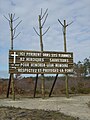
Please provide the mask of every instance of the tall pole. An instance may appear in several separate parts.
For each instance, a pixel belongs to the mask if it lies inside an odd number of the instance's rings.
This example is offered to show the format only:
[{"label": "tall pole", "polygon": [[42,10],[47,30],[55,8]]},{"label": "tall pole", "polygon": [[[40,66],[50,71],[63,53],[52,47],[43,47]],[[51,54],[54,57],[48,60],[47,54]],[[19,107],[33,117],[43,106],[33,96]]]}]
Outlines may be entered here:
[{"label": "tall pole", "polygon": [[10,74],[8,86],[7,93],[7,99],[9,97],[9,93],[11,82],[11,74]]},{"label": "tall pole", "polygon": [[64,28],[63,32],[64,40],[64,52],[67,52],[66,41],[66,20],[64,20]]},{"label": "tall pole", "polygon": [[13,20],[12,15],[11,13],[10,24],[10,29],[11,33],[10,31],[11,37],[11,50],[13,50]]},{"label": "tall pole", "polygon": [[[43,33],[42,34],[42,29],[46,21],[48,14],[47,13],[48,9],[47,8],[45,12],[42,16],[42,8],[41,10],[41,14],[40,14],[38,19],[39,21],[39,33],[37,32],[35,28],[34,29],[36,33],[40,38],[40,42],[41,54],[42,58],[43,56],[43,40],[42,39],[43,35],[45,35],[49,29],[51,27],[47,27],[49,28]],[[41,86],[42,94],[42,98],[46,97],[45,96],[45,83],[44,74],[41,74],[42,85]],[[42,24],[42,19],[45,17],[44,21],[43,22]],[[43,72],[43,71],[42,70],[42,72]]]},{"label": "tall pole", "polygon": [[[59,19],[58,20],[61,25],[62,25],[63,29],[64,42],[64,52],[68,52],[67,51],[66,38],[66,31],[67,25],[68,27],[71,23],[72,25],[72,22],[68,24],[66,24],[66,20],[64,20],[64,24],[63,25]],[[66,93],[66,97],[69,98],[69,94],[68,85],[68,74],[65,74],[65,81]]]},{"label": "tall pole", "polygon": [[14,74],[11,74],[11,80],[12,92],[12,99],[15,100],[15,87],[14,78]]},{"label": "tall pole", "polygon": [[38,78],[38,74],[37,73],[35,83],[34,94],[34,98],[35,98],[37,85]]},{"label": "tall pole", "polygon": [[[41,54],[43,58],[43,45],[42,36],[42,32],[41,19],[41,15],[39,15],[39,24],[40,36],[40,42],[41,50],[42,54]],[[41,74],[42,86],[41,85],[42,93],[42,98],[46,97],[45,96],[45,85],[44,74]]]},{"label": "tall pole", "polygon": [[[66,26],[67,28],[66,24],[66,20],[64,20],[64,29],[63,33],[64,37],[64,52],[67,52],[66,39]],[[67,98],[69,98],[69,94],[68,85],[68,74],[65,74],[65,80],[66,90],[66,94]]]},{"label": "tall pole", "polygon": [[40,42],[41,52],[43,52],[43,47],[42,36],[42,32],[41,19],[41,15],[39,15],[39,24],[40,36]]},{"label": "tall pole", "polygon": [[[14,86],[15,88],[14,84],[15,86],[14,81],[14,74],[11,74],[11,80],[12,92],[12,99],[15,100],[15,91]],[[11,27],[10,25],[11,33],[11,50],[13,50],[13,22],[12,13],[11,16],[11,20],[10,18],[11,22]]]},{"label": "tall pole", "polygon": [[49,98],[51,95],[56,82],[58,75],[59,74],[57,74],[53,83],[50,93],[49,94]]},{"label": "tall pole", "polygon": [[[10,40],[11,44],[11,50],[13,50],[13,40],[21,33],[19,33],[16,35],[15,36],[16,30],[16,29],[18,26],[22,21],[18,22],[18,23],[14,28],[13,26],[13,22],[19,19],[19,17],[17,18],[15,18],[15,14],[11,14],[13,13],[9,14],[9,20],[8,18],[4,16],[7,20],[8,20],[10,29],[10,33],[11,39],[10,37],[11,42]],[[15,91],[14,86],[15,88],[14,79],[14,74],[13,73],[11,74],[10,75],[8,87],[7,94],[7,99],[9,96],[10,85],[11,85],[12,91],[12,99],[15,100]]]}]

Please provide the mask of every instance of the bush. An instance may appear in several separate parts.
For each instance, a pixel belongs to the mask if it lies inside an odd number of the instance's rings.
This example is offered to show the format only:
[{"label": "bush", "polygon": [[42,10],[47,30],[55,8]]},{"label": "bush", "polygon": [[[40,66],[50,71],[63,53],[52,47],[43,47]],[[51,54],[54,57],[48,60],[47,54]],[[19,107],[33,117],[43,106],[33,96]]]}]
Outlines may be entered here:
[{"label": "bush", "polygon": [[85,94],[89,94],[90,92],[90,88],[78,88],[77,91],[79,93]]},{"label": "bush", "polygon": [[71,92],[74,93],[75,93],[76,89],[73,85],[71,88]]}]

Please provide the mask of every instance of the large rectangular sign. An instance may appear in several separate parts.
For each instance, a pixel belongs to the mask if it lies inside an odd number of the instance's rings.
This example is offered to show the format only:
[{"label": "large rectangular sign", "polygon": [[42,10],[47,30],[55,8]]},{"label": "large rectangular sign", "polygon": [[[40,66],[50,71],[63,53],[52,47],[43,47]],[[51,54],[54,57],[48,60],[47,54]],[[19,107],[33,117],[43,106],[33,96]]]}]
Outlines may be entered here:
[{"label": "large rectangular sign", "polygon": [[40,52],[42,51],[36,51],[20,50],[10,50],[9,53],[9,73],[11,73],[18,74],[16,73],[25,74],[58,74],[73,73],[73,53],[71,52],[58,52],[46,51]]}]

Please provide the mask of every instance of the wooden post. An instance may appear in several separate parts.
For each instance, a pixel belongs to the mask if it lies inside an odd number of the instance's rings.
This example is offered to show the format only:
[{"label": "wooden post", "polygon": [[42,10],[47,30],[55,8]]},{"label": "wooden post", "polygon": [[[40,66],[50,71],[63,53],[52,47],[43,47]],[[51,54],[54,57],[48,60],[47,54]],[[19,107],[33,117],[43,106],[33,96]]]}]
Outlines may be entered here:
[{"label": "wooden post", "polygon": [[[73,23],[73,20],[71,23],[67,24],[66,25],[66,20],[64,20],[64,24],[62,24],[62,23],[58,18],[59,23],[62,25],[63,29],[64,42],[64,52],[68,52],[67,51],[66,38],[66,27]],[[66,88],[66,93],[67,99],[69,97],[68,84],[68,74],[65,74],[65,78]]]},{"label": "wooden post", "polygon": [[[13,90],[14,90],[13,86],[14,88],[14,82],[11,80],[13,80],[13,74],[10,74],[9,84],[8,85],[7,98],[9,97],[9,92],[11,84],[12,81],[12,95],[13,97],[12,96],[13,100],[15,100],[15,95],[13,94],[15,94]],[[10,28],[11,40],[11,50],[13,50],[13,17],[11,13],[10,16],[10,22],[9,20]]]},{"label": "wooden post", "polygon": [[58,75],[59,74],[57,74],[53,83],[50,93],[49,94],[49,98],[51,95],[56,82]]},{"label": "wooden post", "polygon": [[[41,52],[43,53],[43,48],[42,35],[42,30],[41,19],[41,15],[39,15],[39,24],[40,36],[40,42]],[[45,96],[45,85],[44,74],[41,74],[42,86],[41,85],[42,93],[42,98],[46,97]],[[43,54],[42,55],[43,58]]]},{"label": "wooden post", "polygon": [[68,85],[68,74],[65,74],[65,78],[66,86],[66,97],[69,98],[69,94]]},{"label": "wooden post", "polygon": [[10,74],[8,86],[7,95],[7,99],[9,97],[9,93],[11,82],[11,74]]},{"label": "wooden post", "polygon": [[12,99],[15,100],[15,91],[14,86],[15,88],[14,83],[14,77],[12,73],[11,76],[11,80],[12,92]]},{"label": "wooden post", "polygon": [[[40,14],[38,19],[39,21],[39,34],[35,28],[34,29],[36,33],[40,38],[40,45],[42,54],[41,54],[43,58],[43,42],[42,37],[46,34],[50,27],[48,27],[48,29],[43,33],[42,34],[42,29],[46,21],[48,14],[47,13],[48,9],[47,8],[44,14],[42,14],[42,8],[41,11],[41,16]],[[42,86],[41,85],[42,93],[42,98],[46,97],[45,96],[45,85],[44,74],[41,74]],[[43,19],[44,17],[45,19],[44,20]],[[42,19],[43,21],[43,22],[42,23]]]},{"label": "wooden post", "polygon": [[[8,18],[4,16],[8,21],[9,23],[10,28],[10,32],[11,38],[10,37],[11,46],[11,50],[13,50],[13,41],[16,37],[17,39],[17,37],[20,33],[19,32],[16,36],[15,32],[16,34],[16,29],[18,26],[22,21],[22,19],[14,28],[13,26],[13,22],[19,19],[19,17],[17,18],[15,18],[15,14],[11,14],[13,13],[9,14],[9,20]],[[7,97],[9,97],[9,92],[11,83],[12,81],[12,95],[13,93],[12,97],[13,95],[13,100],[15,100],[15,96],[14,87],[14,79],[13,75],[15,74],[10,74],[9,84],[8,84]]]},{"label": "wooden post", "polygon": [[11,22],[10,25],[10,30],[11,32],[10,31],[11,35],[11,50],[13,50],[13,20],[12,15],[11,13],[10,22]]},{"label": "wooden post", "polygon": [[[66,20],[64,20],[64,29],[63,33],[64,37],[64,51],[67,52],[66,41],[66,29],[67,25],[66,24]],[[66,91],[66,97],[69,98],[69,94],[68,85],[68,74],[65,74],[65,79]]]},{"label": "wooden post", "polygon": [[[11,23],[10,24],[10,29],[11,33],[10,31],[11,35],[11,50],[13,50],[13,36],[14,38],[13,33],[13,17],[11,13],[10,20]],[[15,96],[14,87],[14,77],[13,76],[15,75],[11,74],[11,80],[12,92],[12,99],[15,100]]]},{"label": "wooden post", "polygon": [[64,20],[64,28],[63,32],[64,40],[64,52],[67,52],[66,43],[66,20]]},{"label": "wooden post", "polygon": [[36,76],[35,86],[34,91],[34,98],[35,98],[37,85],[38,77],[38,73]]},{"label": "wooden post", "polygon": [[41,19],[41,15],[39,15],[39,24],[40,36],[40,42],[41,52],[43,52],[43,47],[42,36],[42,32]]}]

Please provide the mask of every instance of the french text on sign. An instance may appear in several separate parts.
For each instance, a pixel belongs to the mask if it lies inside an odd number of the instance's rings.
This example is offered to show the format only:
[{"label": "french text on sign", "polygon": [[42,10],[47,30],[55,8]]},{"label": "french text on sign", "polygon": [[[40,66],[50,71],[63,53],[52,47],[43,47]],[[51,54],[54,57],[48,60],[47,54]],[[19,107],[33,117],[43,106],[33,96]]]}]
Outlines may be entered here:
[{"label": "french text on sign", "polygon": [[67,74],[72,73],[73,73],[73,53],[71,52],[62,52],[46,51],[41,52],[39,51],[35,51],[19,50],[10,50],[9,53],[9,72],[12,73],[18,74],[16,73],[25,74],[43,74],[41,73],[46,74],[58,74],[56,73],[60,74],[69,73]]}]

